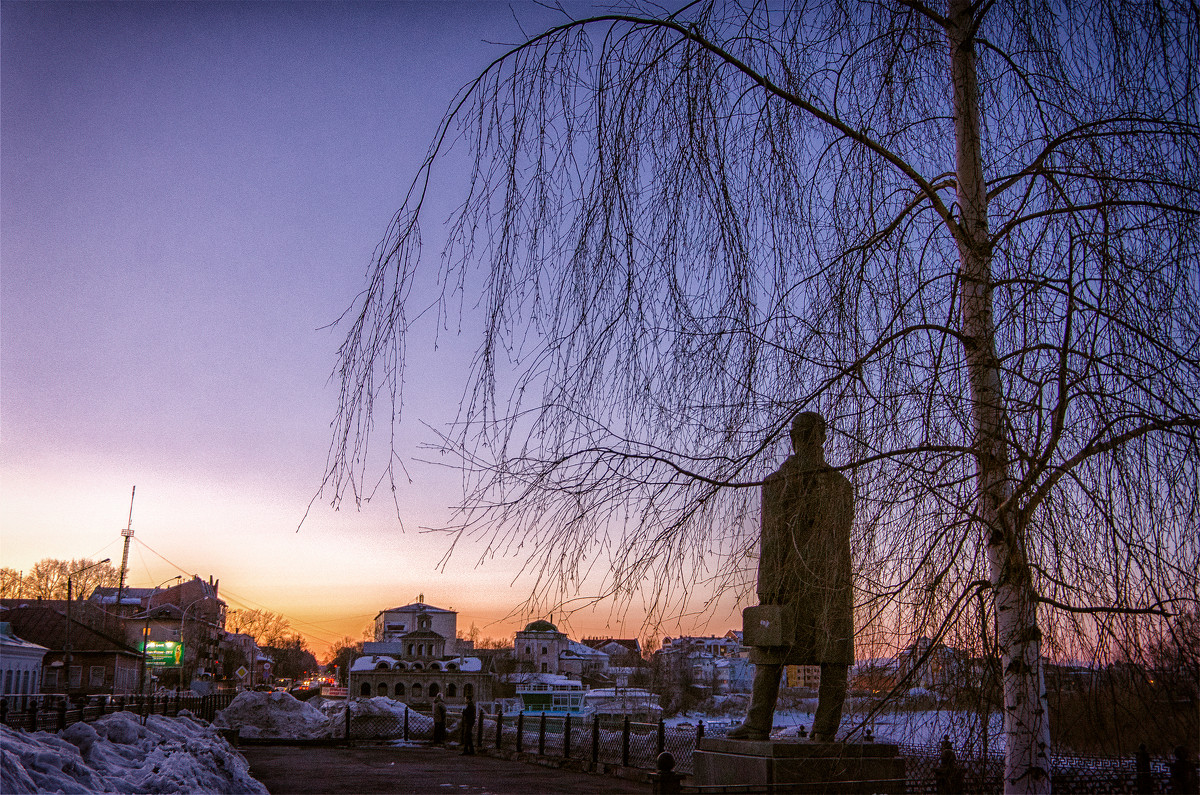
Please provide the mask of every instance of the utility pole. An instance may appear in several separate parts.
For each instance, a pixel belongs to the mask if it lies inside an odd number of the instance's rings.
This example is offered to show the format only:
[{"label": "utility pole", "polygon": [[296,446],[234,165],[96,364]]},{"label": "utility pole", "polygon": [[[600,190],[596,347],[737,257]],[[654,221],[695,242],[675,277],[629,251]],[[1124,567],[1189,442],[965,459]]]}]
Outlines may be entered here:
[{"label": "utility pole", "polygon": [[88,565],[68,574],[68,584],[65,617],[64,646],[64,657],[66,680],[64,691],[69,698],[71,687],[71,666],[73,658],[71,639],[71,607],[73,599],[73,576],[110,561],[109,557],[105,559]]},{"label": "utility pole", "polygon": [[121,603],[125,582],[130,541],[134,534],[132,528],[132,517],[134,497],[136,492],[136,485],[134,485],[131,492],[131,499],[129,516],[126,528],[121,531],[121,534],[124,538],[124,545],[119,577],[119,584],[115,611],[119,616],[121,613]]}]

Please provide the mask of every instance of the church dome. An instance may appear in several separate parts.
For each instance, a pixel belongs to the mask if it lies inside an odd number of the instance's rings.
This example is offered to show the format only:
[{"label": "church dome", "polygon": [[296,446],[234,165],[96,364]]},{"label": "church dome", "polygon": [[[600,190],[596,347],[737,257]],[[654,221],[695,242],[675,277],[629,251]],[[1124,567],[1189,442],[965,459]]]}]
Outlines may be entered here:
[{"label": "church dome", "polygon": [[530,623],[526,626],[524,631],[529,632],[558,632],[557,626],[545,620],[537,620]]}]

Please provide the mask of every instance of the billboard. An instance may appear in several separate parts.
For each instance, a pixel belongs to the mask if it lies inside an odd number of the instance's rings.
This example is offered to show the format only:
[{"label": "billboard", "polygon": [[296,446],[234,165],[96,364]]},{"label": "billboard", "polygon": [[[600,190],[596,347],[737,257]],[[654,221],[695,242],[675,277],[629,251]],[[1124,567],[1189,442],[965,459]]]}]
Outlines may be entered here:
[{"label": "billboard", "polygon": [[146,664],[151,667],[181,667],[185,648],[181,642],[173,641],[151,641],[143,644],[143,650],[147,657]]}]

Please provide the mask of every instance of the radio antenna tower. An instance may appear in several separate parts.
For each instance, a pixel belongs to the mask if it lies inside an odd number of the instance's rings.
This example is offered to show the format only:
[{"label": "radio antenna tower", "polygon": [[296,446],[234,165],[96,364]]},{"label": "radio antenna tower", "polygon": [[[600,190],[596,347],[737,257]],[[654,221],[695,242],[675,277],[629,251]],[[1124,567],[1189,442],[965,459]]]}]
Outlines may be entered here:
[{"label": "radio antenna tower", "polygon": [[119,584],[115,611],[120,613],[122,600],[126,574],[130,541],[134,534],[132,527],[132,517],[134,497],[136,493],[136,485],[134,485],[132,490],[128,523],[126,528],[121,530],[121,534],[124,538],[124,544],[120,572]]}]

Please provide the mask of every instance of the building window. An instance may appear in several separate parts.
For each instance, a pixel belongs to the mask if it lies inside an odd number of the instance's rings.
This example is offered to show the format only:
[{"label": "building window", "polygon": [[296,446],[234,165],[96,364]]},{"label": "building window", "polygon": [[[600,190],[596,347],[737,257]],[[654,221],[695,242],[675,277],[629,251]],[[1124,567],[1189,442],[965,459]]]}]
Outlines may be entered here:
[{"label": "building window", "polygon": [[473,685],[470,683],[465,684],[463,689],[464,697],[469,698],[473,698]]},{"label": "building window", "polygon": [[408,643],[408,651],[407,653],[410,657],[414,655],[414,645],[410,643],[409,645]]},{"label": "building window", "polygon": [[13,672],[10,668],[10,670],[6,671],[5,679],[4,692],[6,694],[13,692],[12,688],[13,680]]},{"label": "building window", "polygon": [[377,684],[377,696],[388,696],[388,688],[386,683],[381,682]]},{"label": "building window", "polygon": [[440,691],[439,685],[435,682],[430,684],[428,689],[428,693],[429,697],[436,697]]},{"label": "building window", "polygon": [[404,696],[405,692],[405,688],[403,683],[398,682],[395,686],[395,693],[394,693],[397,698]]},{"label": "building window", "polygon": [[89,687],[96,688],[102,688],[105,683],[105,668],[102,666],[90,666],[89,683]]},{"label": "building window", "polygon": [[524,654],[525,653],[527,655],[531,655],[532,653],[531,647],[528,645],[526,645]]},{"label": "building window", "polygon": [[389,666],[386,661],[382,661],[376,665],[376,670],[388,670]]},{"label": "building window", "polygon": [[541,666],[541,672],[545,673],[548,672],[548,663],[542,661]]},{"label": "building window", "polygon": [[358,688],[358,695],[370,698],[371,694],[371,682],[363,682],[362,687]]},{"label": "building window", "polygon": [[457,695],[457,688],[455,683],[450,683],[447,687],[447,698],[455,698]]},{"label": "building window", "polygon": [[422,685],[419,683],[414,683],[411,687],[411,692],[413,699],[422,698]]},{"label": "building window", "polygon": [[70,683],[69,686],[73,688],[78,688],[82,686],[82,666],[71,666],[69,678]]},{"label": "building window", "polygon": [[23,682],[22,687],[22,694],[30,694],[30,673],[28,670],[24,670],[22,678]]},{"label": "building window", "polygon": [[546,655],[548,652],[548,648],[544,645],[541,650],[541,655]]}]

